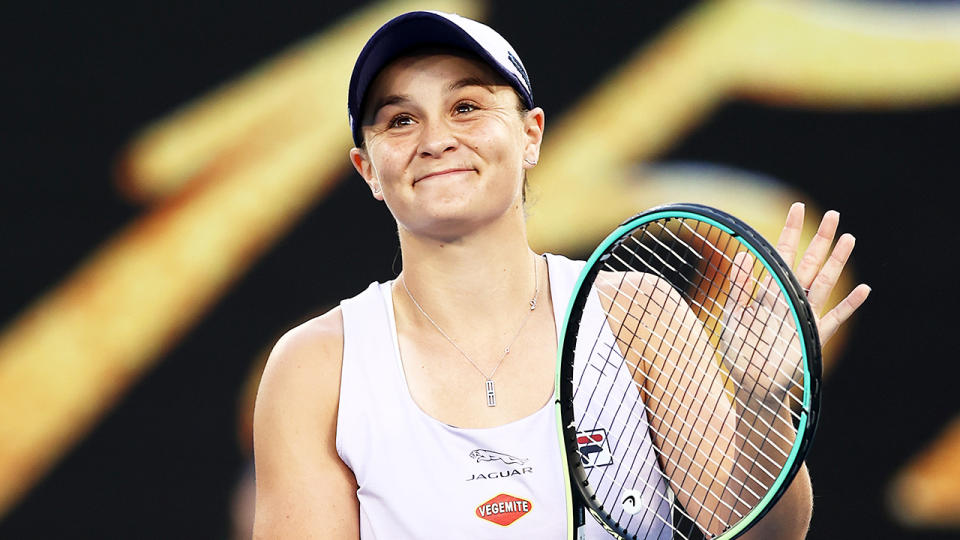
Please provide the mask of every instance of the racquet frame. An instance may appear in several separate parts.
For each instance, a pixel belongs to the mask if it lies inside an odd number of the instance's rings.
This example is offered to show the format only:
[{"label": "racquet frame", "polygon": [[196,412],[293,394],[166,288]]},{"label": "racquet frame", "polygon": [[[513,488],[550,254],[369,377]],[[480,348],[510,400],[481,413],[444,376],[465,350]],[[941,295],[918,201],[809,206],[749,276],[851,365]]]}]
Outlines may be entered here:
[{"label": "racquet frame", "polygon": [[585,304],[604,262],[622,241],[638,228],[657,220],[690,219],[704,222],[720,229],[740,241],[766,269],[786,296],[797,331],[802,336],[803,398],[797,427],[797,434],[786,464],[774,482],[756,506],[742,519],[714,539],[730,540],[742,534],[763,517],[783,494],[800,468],[812,442],[819,419],[821,395],[821,349],[814,315],[803,290],[793,273],[776,251],[761,235],[741,220],[712,207],[688,202],[656,207],[636,215],[625,221],[604,239],[591,255],[576,282],[565,314],[563,329],[560,333],[555,384],[557,430],[561,447],[565,484],[569,486],[566,495],[568,538],[573,538],[582,522],[583,509],[588,510],[613,536],[628,539],[628,533],[603,518],[604,511],[590,491],[586,473],[579,457],[573,402],[574,360],[577,336]]}]

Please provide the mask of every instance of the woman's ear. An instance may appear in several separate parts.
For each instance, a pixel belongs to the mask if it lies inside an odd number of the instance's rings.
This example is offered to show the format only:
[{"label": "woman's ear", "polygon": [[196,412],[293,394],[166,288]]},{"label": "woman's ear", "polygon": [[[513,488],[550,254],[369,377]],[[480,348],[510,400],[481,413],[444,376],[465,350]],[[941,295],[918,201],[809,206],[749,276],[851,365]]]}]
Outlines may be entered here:
[{"label": "woman's ear", "polygon": [[524,119],[524,133],[526,140],[523,155],[524,162],[527,169],[531,168],[537,164],[539,158],[545,123],[545,115],[543,110],[538,106],[526,112]]},{"label": "woman's ear", "polygon": [[383,201],[382,186],[366,150],[354,147],[350,150],[349,154],[350,160],[356,170],[367,184],[374,198]]}]

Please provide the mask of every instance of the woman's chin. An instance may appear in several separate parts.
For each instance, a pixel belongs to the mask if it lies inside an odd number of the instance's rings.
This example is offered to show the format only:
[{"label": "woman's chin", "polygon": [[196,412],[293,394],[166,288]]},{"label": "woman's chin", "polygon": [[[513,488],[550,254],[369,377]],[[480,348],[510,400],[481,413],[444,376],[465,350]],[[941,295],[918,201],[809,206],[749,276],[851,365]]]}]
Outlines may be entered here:
[{"label": "woman's chin", "polygon": [[468,237],[480,234],[485,230],[493,229],[492,225],[498,222],[503,216],[503,212],[479,212],[477,208],[459,208],[444,207],[433,209],[429,214],[425,213],[418,214],[415,220],[406,224],[404,228],[415,235],[449,243]]}]

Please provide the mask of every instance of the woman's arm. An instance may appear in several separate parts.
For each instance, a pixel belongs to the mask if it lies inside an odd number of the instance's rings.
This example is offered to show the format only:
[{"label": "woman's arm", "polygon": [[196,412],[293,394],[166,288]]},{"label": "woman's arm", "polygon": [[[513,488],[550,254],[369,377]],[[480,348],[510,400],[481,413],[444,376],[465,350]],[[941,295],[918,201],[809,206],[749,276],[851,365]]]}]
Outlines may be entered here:
[{"label": "woman's arm", "polygon": [[667,281],[651,274],[610,272],[601,274],[597,280],[599,296],[619,348],[645,402],[649,424],[661,467],[679,501],[702,530],[719,535],[725,528],[730,516],[722,515],[725,508],[736,508],[737,502],[724,487],[731,483],[736,463],[736,415],[730,413],[731,403],[725,392],[715,350],[707,338],[708,332],[680,295]]},{"label": "woman's arm", "polygon": [[740,537],[745,540],[767,540],[771,539],[786,540],[801,540],[805,538],[811,520],[812,510],[812,491],[810,479],[806,466],[802,465],[786,491],[766,516]]},{"label": "woman's arm", "polygon": [[[731,396],[724,388],[725,377],[719,366],[719,355],[708,339],[709,332],[675,289],[666,281],[650,274],[630,273],[611,273],[598,278],[601,301],[627,365],[635,367],[633,375],[646,403],[649,423],[661,466],[679,501],[702,530],[717,535],[735,521],[734,514],[745,515],[758,502],[752,494],[763,494],[767,488],[754,480],[768,470],[778,475],[792,440],[766,436],[751,427],[758,419],[740,420],[741,414],[734,414]],[[778,503],[745,538],[803,538],[809,523],[811,500],[809,479],[804,468]],[[750,403],[749,410],[765,411],[763,421],[785,434],[792,432],[788,410],[780,401],[761,407],[750,402],[751,391],[737,392],[738,404]]]},{"label": "woman's arm", "polygon": [[342,359],[343,325],[339,307],[292,330],[281,338],[271,353],[260,384],[254,416],[254,446],[257,488],[254,538],[292,538],[357,539],[359,535],[359,506],[354,475],[338,456],[335,445]]}]

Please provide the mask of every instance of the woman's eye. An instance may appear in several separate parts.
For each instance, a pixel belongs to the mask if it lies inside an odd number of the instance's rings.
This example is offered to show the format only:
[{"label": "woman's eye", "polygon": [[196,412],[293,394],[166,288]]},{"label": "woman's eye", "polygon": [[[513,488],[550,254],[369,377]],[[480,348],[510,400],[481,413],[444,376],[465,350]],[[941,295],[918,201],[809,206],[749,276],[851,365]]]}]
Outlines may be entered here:
[{"label": "woman's eye", "polygon": [[408,126],[412,124],[412,120],[409,116],[403,115],[399,115],[390,120],[388,124],[389,128],[403,127]]},{"label": "woman's eye", "polygon": [[455,106],[455,112],[459,114],[469,113],[477,109],[477,107],[470,103],[460,103]]}]

